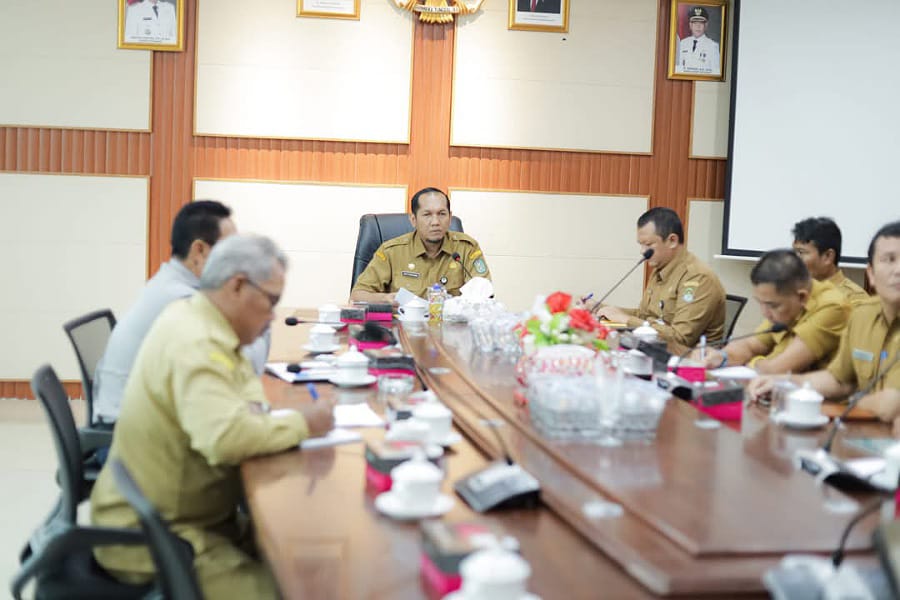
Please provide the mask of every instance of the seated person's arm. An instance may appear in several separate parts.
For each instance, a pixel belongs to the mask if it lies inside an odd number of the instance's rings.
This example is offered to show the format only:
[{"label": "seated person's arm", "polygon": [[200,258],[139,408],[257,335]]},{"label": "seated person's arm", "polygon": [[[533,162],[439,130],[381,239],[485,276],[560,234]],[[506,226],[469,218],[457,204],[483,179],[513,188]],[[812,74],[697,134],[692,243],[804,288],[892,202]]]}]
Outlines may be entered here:
[{"label": "seated person's arm", "polygon": [[373,292],[354,288],[351,292],[349,299],[352,302],[388,303],[396,305],[395,293],[379,292]]},{"label": "seated person's arm", "polygon": [[765,357],[752,364],[760,374],[794,373],[806,371],[815,365],[817,361],[834,353],[838,348],[847,320],[847,306],[834,304],[825,306],[815,312],[808,320],[794,328],[795,336],[782,353],[772,358]]},{"label": "seated person's arm", "polygon": [[[650,325],[659,332],[660,338],[667,342],[670,351],[680,354],[697,344],[702,333],[707,330],[711,320],[717,312],[714,307],[723,304],[725,299],[718,285],[705,274],[697,274],[686,277],[693,284],[688,287],[679,287],[670,323],[651,322]],[[639,319],[632,317],[627,322],[629,326],[639,326]]]},{"label": "seated person's arm", "polygon": [[818,358],[800,337],[795,337],[787,346],[784,351],[772,358],[763,357],[755,361],[752,366],[761,374],[797,373],[806,371],[815,363]]},{"label": "seated person's arm", "polygon": [[898,432],[897,423],[900,418],[900,390],[893,388],[886,388],[878,392],[874,392],[865,396],[859,401],[858,406],[876,413],[882,421],[889,422],[893,421],[895,434]]},{"label": "seated person's arm", "polygon": [[[798,385],[802,385],[807,382],[825,397],[831,399],[845,396],[853,392],[853,385],[840,382],[829,370],[821,370],[797,376],[789,376],[790,381]],[[747,391],[752,400],[758,400],[769,395],[774,387],[775,382],[785,379],[784,375],[764,375],[752,380],[748,386]]]},{"label": "seated person's arm", "polygon": [[[733,366],[744,365],[755,356],[767,354],[775,343],[769,341],[769,336],[763,335],[746,338],[728,343],[723,350],[707,350],[705,362],[706,368],[712,369],[727,366]],[[699,351],[695,351],[692,357],[699,360]]]},{"label": "seated person's arm", "polygon": [[379,302],[395,304],[395,293],[391,291],[392,275],[392,268],[382,245],[374,254],[367,267],[359,276],[350,293],[350,301]]}]

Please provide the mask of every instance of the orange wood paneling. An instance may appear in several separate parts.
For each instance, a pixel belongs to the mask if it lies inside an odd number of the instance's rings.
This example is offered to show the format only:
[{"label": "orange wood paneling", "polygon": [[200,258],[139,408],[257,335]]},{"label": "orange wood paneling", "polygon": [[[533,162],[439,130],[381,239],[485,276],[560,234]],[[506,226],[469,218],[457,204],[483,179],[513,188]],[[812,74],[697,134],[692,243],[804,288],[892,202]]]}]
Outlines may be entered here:
[{"label": "orange wood paneling", "polygon": [[[26,398],[33,399],[34,397],[31,390],[29,381],[23,380],[0,380],[0,398]],[[82,387],[80,382],[70,381],[64,381],[63,385],[69,398],[82,398]]]},{"label": "orange wood paneling", "polygon": [[[279,140],[193,136],[196,2],[185,1],[186,44],[184,53],[156,52],[153,57],[152,133],[135,133],[34,128],[0,128],[0,171],[137,175],[150,176],[148,269],[152,274],[169,255],[169,231],[174,213],[191,198],[193,177],[408,185],[411,192],[426,186],[585,193],[649,195],[653,206],[669,206],[684,216],[688,198],[721,198],[724,194],[725,160],[689,159],[692,82],[666,80],[666,58],[670,0],[659,0],[653,139],[653,152],[650,156],[457,147],[449,146],[451,97],[455,34],[455,26],[415,24],[410,144],[387,144],[306,140]],[[30,396],[27,382],[0,382],[0,396]]]}]

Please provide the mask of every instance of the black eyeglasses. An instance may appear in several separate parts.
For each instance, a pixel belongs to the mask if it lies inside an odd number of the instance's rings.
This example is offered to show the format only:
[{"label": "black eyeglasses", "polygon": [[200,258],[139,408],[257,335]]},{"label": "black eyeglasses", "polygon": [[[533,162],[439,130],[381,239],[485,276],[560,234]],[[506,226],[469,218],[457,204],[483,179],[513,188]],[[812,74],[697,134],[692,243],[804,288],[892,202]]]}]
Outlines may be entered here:
[{"label": "black eyeglasses", "polygon": [[258,284],[249,278],[245,278],[246,282],[254,288],[260,292],[266,297],[270,304],[270,308],[274,309],[276,305],[280,302],[280,295],[273,294],[269,292],[263,288]]}]

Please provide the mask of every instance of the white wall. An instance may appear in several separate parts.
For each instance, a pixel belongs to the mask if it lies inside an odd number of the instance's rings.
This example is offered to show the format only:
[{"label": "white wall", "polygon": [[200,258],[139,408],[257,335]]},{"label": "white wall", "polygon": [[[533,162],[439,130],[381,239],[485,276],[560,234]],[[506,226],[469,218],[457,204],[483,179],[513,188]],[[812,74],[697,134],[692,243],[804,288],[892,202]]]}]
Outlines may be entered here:
[{"label": "white wall", "polygon": [[64,322],[96,309],[111,308],[119,317],[134,302],[147,277],[147,238],[148,180],[141,177],[81,176],[0,173],[0,281],[4,281],[4,292],[0,297],[0,329],[5,343],[0,351],[0,379],[30,379],[37,366],[50,362],[62,379],[80,379],[73,351],[62,329]]}]

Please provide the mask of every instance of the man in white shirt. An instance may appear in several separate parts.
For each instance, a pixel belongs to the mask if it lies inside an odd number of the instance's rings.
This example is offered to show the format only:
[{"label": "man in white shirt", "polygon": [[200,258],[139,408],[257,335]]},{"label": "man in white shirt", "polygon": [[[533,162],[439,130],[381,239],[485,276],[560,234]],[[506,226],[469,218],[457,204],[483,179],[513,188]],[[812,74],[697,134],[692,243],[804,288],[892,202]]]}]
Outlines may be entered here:
[{"label": "man in white shirt", "polygon": [[155,0],[140,0],[128,5],[126,14],[125,33],[125,42],[138,43],[145,42],[161,44],[176,44],[178,40],[177,21],[176,11],[174,2]]},{"label": "man in white shirt", "polygon": [[709,17],[708,11],[703,6],[694,6],[689,9],[689,24],[692,35],[680,41],[675,67],[675,73],[694,74],[721,75],[719,43],[706,36]]},{"label": "man in white shirt", "polygon": [[[99,424],[112,424],[118,419],[126,382],[144,338],[160,313],[173,301],[194,295],[199,286],[199,278],[212,247],[220,240],[236,232],[230,209],[219,202],[200,200],[184,205],[174,219],[171,236],[172,258],[161,266],[157,272],[147,283],[136,303],[117,324],[112,332],[103,356],[97,366],[94,381],[94,416]],[[244,348],[244,352],[258,373],[262,372],[268,352],[268,335],[264,334],[258,340]]]}]

